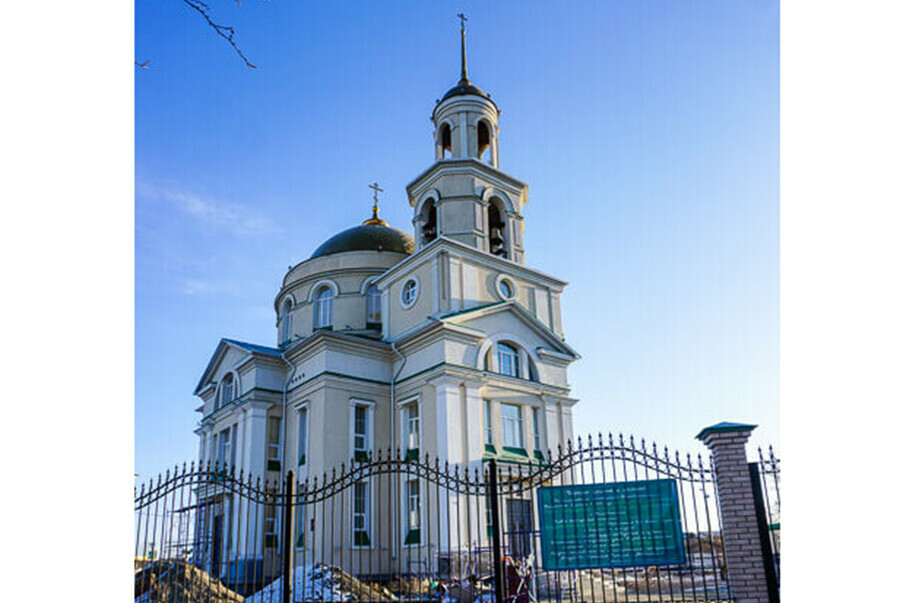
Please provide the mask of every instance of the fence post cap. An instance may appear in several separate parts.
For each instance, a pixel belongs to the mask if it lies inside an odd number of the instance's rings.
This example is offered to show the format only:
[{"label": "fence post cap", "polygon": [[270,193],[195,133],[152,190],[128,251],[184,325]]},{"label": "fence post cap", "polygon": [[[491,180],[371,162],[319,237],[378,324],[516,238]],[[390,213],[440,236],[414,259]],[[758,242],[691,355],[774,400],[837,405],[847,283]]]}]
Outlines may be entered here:
[{"label": "fence post cap", "polygon": [[730,422],[721,422],[714,425],[704,428],[695,438],[702,441],[708,436],[717,433],[742,432],[752,432],[758,425],[753,425]]}]

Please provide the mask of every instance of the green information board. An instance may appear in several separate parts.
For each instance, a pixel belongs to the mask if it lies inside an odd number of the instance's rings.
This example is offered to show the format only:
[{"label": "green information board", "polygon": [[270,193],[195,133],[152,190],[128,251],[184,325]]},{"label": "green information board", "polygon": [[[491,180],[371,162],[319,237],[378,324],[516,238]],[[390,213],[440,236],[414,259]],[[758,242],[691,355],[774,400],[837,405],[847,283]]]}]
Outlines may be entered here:
[{"label": "green information board", "polygon": [[550,570],[600,568],[678,564],[685,563],[685,556],[676,482],[672,479],[616,483],[546,487],[538,488],[541,545],[544,568]]}]

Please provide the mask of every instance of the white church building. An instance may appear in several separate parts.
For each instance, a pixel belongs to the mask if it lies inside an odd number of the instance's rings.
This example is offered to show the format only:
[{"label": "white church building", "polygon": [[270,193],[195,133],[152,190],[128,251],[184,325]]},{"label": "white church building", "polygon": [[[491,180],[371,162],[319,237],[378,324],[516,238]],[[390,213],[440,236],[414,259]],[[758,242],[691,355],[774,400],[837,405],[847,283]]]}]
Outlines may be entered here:
[{"label": "white church building", "polygon": [[[542,462],[555,447],[572,438],[572,406],[567,370],[579,355],[565,342],[560,299],[567,282],[526,265],[525,208],[530,198],[527,184],[501,170],[498,105],[468,79],[463,30],[461,79],[433,108],[433,162],[406,186],[413,235],[393,227],[378,217],[377,195],[371,218],[328,239],[287,272],[274,298],[275,340],[273,345],[220,340],[193,393],[200,399],[199,461],[219,463],[265,479],[280,478],[290,469],[302,480],[351,462],[365,462],[378,450],[399,449],[410,458],[436,457],[452,466],[475,468],[491,457],[501,463]],[[372,510],[366,483],[359,483],[347,516],[346,543],[333,536],[331,547],[359,548],[371,543]],[[265,532],[277,532],[277,517],[265,517]],[[419,504],[408,487],[400,505]],[[414,509],[403,508],[404,517],[415,517]],[[406,532],[420,529],[409,519]]]}]

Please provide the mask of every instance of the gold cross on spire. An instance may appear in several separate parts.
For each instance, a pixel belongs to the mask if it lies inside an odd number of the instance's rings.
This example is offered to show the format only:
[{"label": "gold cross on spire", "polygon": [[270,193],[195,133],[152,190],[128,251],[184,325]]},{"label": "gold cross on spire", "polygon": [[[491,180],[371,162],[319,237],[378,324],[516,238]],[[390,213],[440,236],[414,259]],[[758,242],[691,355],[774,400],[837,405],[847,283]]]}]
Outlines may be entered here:
[{"label": "gold cross on spire", "polygon": [[376,225],[387,226],[387,223],[379,218],[378,197],[378,192],[384,192],[384,189],[380,188],[377,181],[367,186],[373,189],[373,195],[374,201],[372,218],[371,218],[363,223],[365,225]]}]

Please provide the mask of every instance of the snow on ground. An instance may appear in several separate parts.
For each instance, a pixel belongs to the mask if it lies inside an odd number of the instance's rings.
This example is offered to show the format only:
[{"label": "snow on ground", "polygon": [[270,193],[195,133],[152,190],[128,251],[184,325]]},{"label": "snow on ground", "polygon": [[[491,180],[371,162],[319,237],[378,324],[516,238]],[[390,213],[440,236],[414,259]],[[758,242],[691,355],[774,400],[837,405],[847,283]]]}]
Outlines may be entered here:
[{"label": "snow on ground", "polygon": [[[328,568],[322,565],[310,565],[296,567],[294,574],[293,595],[293,601],[351,601],[350,595],[342,591],[340,582]],[[282,597],[282,579],[279,578],[264,588],[245,600],[245,603],[281,603]]]}]

